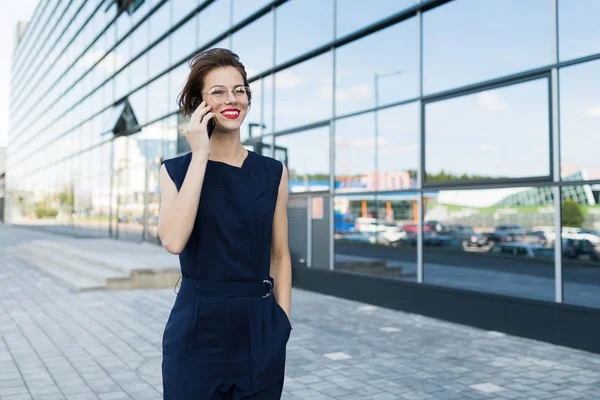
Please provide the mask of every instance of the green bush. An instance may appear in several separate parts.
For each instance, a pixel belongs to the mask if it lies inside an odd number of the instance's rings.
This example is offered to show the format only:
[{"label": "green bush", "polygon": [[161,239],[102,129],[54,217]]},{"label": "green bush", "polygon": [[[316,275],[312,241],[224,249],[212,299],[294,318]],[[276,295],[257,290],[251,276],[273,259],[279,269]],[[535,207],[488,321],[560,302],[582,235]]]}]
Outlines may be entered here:
[{"label": "green bush", "polygon": [[58,214],[58,210],[49,208],[41,207],[37,207],[35,211],[36,216],[38,219],[49,218],[55,218]]},{"label": "green bush", "polygon": [[579,203],[573,200],[569,199],[563,202],[562,207],[562,225],[566,227],[574,227],[578,228],[582,227],[585,218],[583,212]]}]

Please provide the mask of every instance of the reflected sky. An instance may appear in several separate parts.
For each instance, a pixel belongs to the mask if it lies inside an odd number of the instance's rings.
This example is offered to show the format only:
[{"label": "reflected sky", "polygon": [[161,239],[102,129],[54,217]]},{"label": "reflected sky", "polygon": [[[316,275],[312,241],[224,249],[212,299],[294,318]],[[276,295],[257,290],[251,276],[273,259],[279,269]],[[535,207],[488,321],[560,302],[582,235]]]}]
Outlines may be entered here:
[{"label": "reflected sky", "polygon": [[[251,84],[257,96],[243,130],[247,132],[248,122],[265,124],[264,132],[282,131],[333,117],[333,98],[337,117],[418,97],[418,25],[415,17],[336,49],[331,51]],[[458,174],[523,177],[549,174],[549,112],[547,81],[535,81],[426,105],[427,172],[447,171]],[[548,0],[485,0],[457,0],[423,13],[423,87],[425,95],[552,64],[552,2]],[[73,111],[45,132],[41,130],[54,116],[29,112],[29,106],[15,110],[14,119],[19,133],[26,132],[14,142],[20,148],[36,132],[38,144],[48,142],[118,98],[222,34],[227,29],[267,4],[269,0],[217,0],[120,74],[83,107],[73,109],[74,102],[122,66],[200,3],[196,0],[173,0],[141,26],[62,100],[53,101],[52,114]],[[241,56],[250,77],[332,41],[416,4],[417,0],[375,0],[367,6],[351,0],[337,0],[337,22],[333,24],[333,2],[320,0],[291,0],[216,45],[231,48]],[[416,170],[418,159],[419,108],[414,104],[381,110],[378,114],[378,151],[375,155],[375,117],[373,113],[341,120],[336,125],[336,175],[368,173],[377,168],[387,172]],[[600,146],[600,86],[596,84],[600,61],[560,70],[560,121],[563,176],[570,176],[585,167],[588,179],[600,179],[600,162],[594,150]],[[596,18],[600,13],[600,1],[579,0],[575,9],[569,1],[559,0],[559,41],[561,61],[600,52],[600,28]],[[188,75],[185,63],[130,99],[140,119],[150,121],[176,109],[176,98]],[[58,86],[62,91],[99,59],[99,53],[134,25],[151,6],[149,0],[135,15],[120,17],[116,28],[112,28]],[[63,58],[73,59],[89,44],[77,39],[62,58],[55,62],[48,76],[56,79],[67,64]],[[300,156],[309,152],[310,141],[299,141],[293,145]],[[49,99],[56,99],[60,93],[50,88]],[[299,21],[311,20],[311,29]]]}]

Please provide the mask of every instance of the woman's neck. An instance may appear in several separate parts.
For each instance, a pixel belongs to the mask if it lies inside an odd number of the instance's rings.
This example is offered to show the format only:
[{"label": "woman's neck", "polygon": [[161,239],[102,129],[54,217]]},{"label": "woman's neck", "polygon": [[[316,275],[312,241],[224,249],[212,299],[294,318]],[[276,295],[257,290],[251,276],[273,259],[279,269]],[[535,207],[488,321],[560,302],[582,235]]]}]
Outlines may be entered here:
[{"label": "woman's neck", "polygon": [[210,158],[214,160],[233,163],[238,162],[245,154],[246,150],[241,143],[239,130],[236,132],[221,132],[216,129],[211,137],[211,153]]}]

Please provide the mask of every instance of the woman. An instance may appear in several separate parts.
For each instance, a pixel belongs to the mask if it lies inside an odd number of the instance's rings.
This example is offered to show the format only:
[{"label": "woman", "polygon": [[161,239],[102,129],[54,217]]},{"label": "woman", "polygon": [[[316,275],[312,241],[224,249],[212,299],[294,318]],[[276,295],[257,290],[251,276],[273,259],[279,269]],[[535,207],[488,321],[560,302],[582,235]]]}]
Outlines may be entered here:
[{"label": "woman", "polygon": [[172,400],[259,399],[280,399],[283,386],[286,346],[290,335],[291,269],[287,232],[288,177],[286,168],[277,160],[246,150],[240,142],[240,126],[250,108],[251,94],[245,70],[237,55],[226,49],[212,49],[196,55],[190,62],[191,72],[178,100],[182,114],[191,116],[189,124],[183,131],[191,149],[187,154],[164,161],[160,171],[161,204],[158,230],[163,246],[171,253],[179,255],[182,274],[181,285],[164,331],[162,364],[164,399]]}]

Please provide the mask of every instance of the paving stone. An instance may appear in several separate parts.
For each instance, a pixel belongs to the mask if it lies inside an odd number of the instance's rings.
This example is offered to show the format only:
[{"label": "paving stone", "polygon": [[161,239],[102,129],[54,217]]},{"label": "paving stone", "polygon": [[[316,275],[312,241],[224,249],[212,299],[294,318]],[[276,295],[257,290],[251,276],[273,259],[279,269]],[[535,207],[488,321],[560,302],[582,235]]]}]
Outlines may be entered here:
[{"label": "paving stone", "polygon": [[[600,388],[600,357],[595,354],[459,325],[351,301],[293,289],[293,305],[295,324],[287,349],[286,379],[282,399],[345,400],[431,399],[452,400],[487,399],[599,399]],[[175,297],[171,289],[118,291],[73,292],[36,268],[16,259],[6,249],[22,241],[49,238],[44,232],[0,226],[0,305],[0,399],[5,400],[124,400],[160,400],[162,396],[160,361],[162,333]]]}]

